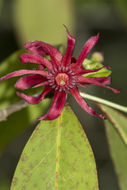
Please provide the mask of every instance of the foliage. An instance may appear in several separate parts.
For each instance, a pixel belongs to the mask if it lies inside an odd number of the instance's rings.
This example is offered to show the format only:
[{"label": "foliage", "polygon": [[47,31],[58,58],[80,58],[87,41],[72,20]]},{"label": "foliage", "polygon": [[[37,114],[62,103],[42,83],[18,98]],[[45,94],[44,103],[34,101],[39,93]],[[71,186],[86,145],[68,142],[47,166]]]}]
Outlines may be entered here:
[{"label": "foliage", "polygon": [[92,69],[93,70],[101,68],[103,69],[99,69],[101,70],[95,72],[89,73],[82,75],[85,77],[107,77],[111,75],[111,71],[107,68],[102,67],[105,66],[97,60],[95,60],[91,58],[92,59],[85,59],[83,63],[83,68],[88,69]]},{"label": "foliage", "polygon": [[[15,0],[13,5],[13,22],[11,19],[9,27],[5,21],[9,12],[12,12],[8,9],[9,1],[0,0],[0,14],[3,26],[2,32],[6,32],[6,26],[8,31],[15,31],[16,36],[21,45],[28,41],[39,40],[49,42],[54,45],[61,43],[64,45],[58,47],[63,49],[66,42],[66,36],[62,24],[68,25],[70,31],[73,31],[76,18],[77,22],[76,34],[84,37],[91,33],[101,32],[103,50],[107,47],[110,59],[110,64],[113,64],[113,52],[116,62],[120,65],[117,69],[115,82],[124,84],[126,77],[122,71],[126,72],[122,64],[125,58],[126,63],[126,52],[124,57],[123,50],[121,47],[122,56],[120,57],[120,47],[122,46],[125,50],[122,38],[125,42],[125,35],[120,34],[125,31],[122,26],[123,22],[127,22],[127,0],[114,0],[110,2],[107,0],[77,0],[73,1],[63,0],[48,0],[44,1],[38,0],[37,2],[33,0]],[[52,121],[43,121],[39,123],[25,146],[14,175],[11,190],[25,189],[30,190],[35,189],[39,190],[52,189],[63,190],[61,189],[88,190],[99,190],[98,184],[95,160],[89,142],[81,125],[70,107],[66,106],[63,111],[62,115],[56,120]],[[98,104],[102,111],[108,119],[104,121],[108,144],[109,144],[110,153],[114,166],[120,188],[120,190],[126,190],[127,184],[127,168],[126,164],[127,156],[127,116],[105,105],[101,102],[103,104]],[[35,105],[30,105],[23,109],[10,115],[6,121],[0,122],[0,151],[2,152],[7,145],[20,134],[25,131],[28,127],[37,123],[36,119],[47,112],[52,98],[48,97],[39,104]],[[0,109],[4,109],[20,100],[16,94],[14,86],[16,79],[12,79],[5,82],[0,82]],[[19,61],[19,57],[25,50],[16,52],[0,64],[0,77],[15,70],[26,69],[34,68],[32,64],[22,65]],[[112,71],[108,68],[104,68],[102,63],[92,58],[84,61],[82,66],[86,69],[93,69],[103,68],[98,71],[85,74],[84,77],[109,77]],[[8,176],[5,179],[0,177],[0,190],[8,190],[9,183]],[[7,40],[9,45],[7,48],[13,47],[7,36],[6,42],[3,37],[4,44],[1,45],[1,55]],[[82,9],[76,15],[74,11],[74,2],[76,3],[75,8]],[[121,23],[119,19],[119,15],[114,10],[115,6],[123,21]],[[40,89],[37,90],[33,89],[31,94],[38,93]],[[95,133],[92,131],[92,140],[95,140]],[[8,6],[5,12],[3,4]],[[110,190],[110,181],[107,185]],[[96,102],[97,98],[91,100]],[[31,93],[28,89],[26,93]],[[115,39],[119,39],[119,43]],[[120,100],[124,102],[124,98]],[[117,61],[118,55],[120,58]],[[86,117],[86,122],[89,120]],[[108,58],[105,59],[107,63]]]},{"label": "foliage", "polygon": [[93,189],[98,190],[98,186],[95,163],[92,151],[87,138],[78,120],[73,112],[69,106],[66,106],[63,111],[61,116],[55,120],[51,121],[43,121],[37,126],[29,140],[22,154],[15,173],[12,183],[11,190],[20,190],[18,189],[30,190],[35,188],[39,190],[43,189],[47,189],[54,190],[52,189],[63,190],[67,189],[69,190],[73,189],[74,190],[91,190]]},{"label": "foliage", "polygon": [[108,120],[105,121],[105,127],[108,140],[109,144],[110,151],[117,175],[118,179],[118,182],[121,188],[121,190],[126,190],[127,184],[127,166],[126,162],[127,158],[127,117],[124,116],[120,113],[106,106],[102,105],[100,105],[101,108],[107,116]]}]

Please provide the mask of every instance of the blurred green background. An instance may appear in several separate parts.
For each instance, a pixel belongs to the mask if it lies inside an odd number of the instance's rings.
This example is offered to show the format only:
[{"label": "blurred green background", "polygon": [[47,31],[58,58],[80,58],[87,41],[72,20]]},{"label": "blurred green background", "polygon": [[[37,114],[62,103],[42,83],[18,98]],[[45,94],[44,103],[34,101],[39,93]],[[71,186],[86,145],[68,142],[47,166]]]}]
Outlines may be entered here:
[{"label": "blurred green background", "polygon": [[[95,35],[99,32],[100,36],[99,42],[89,55],[88,58],[95,51],[101,51],[104,55],[104,64],[112,67],[112,86],[116,88],[121,88],[121,93],[117,95],[104,88],[90,86],[84,90],[89,93],[127,106],[127,65],[126,61],[127,57],[127,0],[36,0],[0,0],[0,62],[1,62],[15,51],[23,48],[23,44],[28,41],[41,40],[54,45],[62,44],[66,45],[66,33],[63,24],[65,24],[76,38],[76,45],[74,55],[77,56],[85,42],[90,36]],[[72,97],[69,96],[69,100],[71,105],[81,122],[88,137],[95,155],[97,165],[99,180],[100,190],[120,190],[117,178],[109,151],[103,120],[90,116],[82,110]],[[0,154],[0,190],[8,190],[18,160],[23,148],[34,128],[33,126],[26,130],[15,138]],[[88,103],[94,107],[94,105],[90,102]],[[22,122],[22,120],[18,122]]]}]

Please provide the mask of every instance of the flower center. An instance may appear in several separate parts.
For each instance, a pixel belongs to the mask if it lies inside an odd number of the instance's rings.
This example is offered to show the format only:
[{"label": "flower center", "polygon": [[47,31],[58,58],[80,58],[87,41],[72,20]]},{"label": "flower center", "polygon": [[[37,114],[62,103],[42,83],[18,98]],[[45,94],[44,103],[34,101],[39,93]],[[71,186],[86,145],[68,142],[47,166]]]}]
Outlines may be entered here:
[{"label": "flower center", "polygon": [[49,72],[47,77],[48,81],[48,83],[51,87],[52,88],[55,90],[59,91],[59,92],[63,91],[67,92],[72,88],[75,86],[76,86],[77,76],[75,76],[75,73],[73,73],[70,67],[66,67],[60,66],[58,68],[54,68],[53,70]]},{"label": "flower center", "polygon": [[57,85],[62,86],[67,85],[69,80],[69,78],[67,74],[65,73],[59,73],[55,78],[55,80],[57,84]]}]

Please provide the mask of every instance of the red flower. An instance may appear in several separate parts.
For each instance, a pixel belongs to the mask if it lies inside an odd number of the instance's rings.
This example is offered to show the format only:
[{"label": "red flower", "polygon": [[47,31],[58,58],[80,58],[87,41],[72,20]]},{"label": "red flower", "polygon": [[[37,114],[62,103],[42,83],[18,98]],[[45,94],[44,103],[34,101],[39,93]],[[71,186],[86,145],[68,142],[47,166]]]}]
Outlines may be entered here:
[{"label": "red flower", "polygon": [[[75,44],[75,38],[71,36],[67,29],[68,42],[66,51],[64,56],[60,53],[58,49],[44,42],[38,41],[30,42],[25,45],[25,48],[32,53],[25,53],[20,56],[20,59],[23,64],[28,62],[35,63],[39,64],[38,70],[19,70],[2,77],[0,80],[5,80],[14,77],[18,76],[25,75],[18,80],[15,85],[15,88],[23,90],[31,87],[35,87],[44,86],[44,89],[39,96],[35,97],[36,96],[30,96],[23,93],[17,92],[17,95],[21,97],[31,104],[36,104],[42,101],[42,100],[48,93],[52,91],[54,92],[54,96],[51,107],[48,112],[48,113],[38,119],[40,120],[44,119],[48,120],[52,120],[58,117],[61,113],[65,103],[67,94],[70,92],[83,109],[87,111],[89,114],[103,118],[105,117],[97,113],[90,107],[87,104],[84,100],[80,95],[77,86],[85,86],[89,84],[97,85],[111,89],[113,92],[118,93],[119,91],[118,89],[114,89],[106,85],[110,84],[110,77],[105,77],[101,78],[97,77],[88,78],[81,75],[88,73],[97,71],[100,69],[92,70],[87,70],[82,67],[82,64],[87,55],[97,42],[99,37],[99,34],[90,38],[85,44],[82,50],[77,59],[73,58],[72,55]],[[50,60],[46,59],[43,55],[48,55],[50,58]]]}]

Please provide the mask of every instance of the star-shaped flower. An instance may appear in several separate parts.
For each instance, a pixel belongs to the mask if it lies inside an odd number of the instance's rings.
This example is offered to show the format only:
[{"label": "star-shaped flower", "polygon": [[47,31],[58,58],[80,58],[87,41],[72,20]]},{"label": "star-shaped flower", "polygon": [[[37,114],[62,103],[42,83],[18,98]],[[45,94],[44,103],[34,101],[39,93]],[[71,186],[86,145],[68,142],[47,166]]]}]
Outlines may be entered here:
[{"label": "star-shaped flower", "polygon": [[[48,120],[52,120],[58,117],[61,113],[65,104],[68,93],[71,93],[76,100],[85,111],[92,115],[100,117],[104,119],[105,117],[95,112],[92,108],[88,106],[84,99],[80,95],[78,90],[78,86],[85,86],[89,84],[96,85],[108,88],[112,90],[113,92],[118,93],[119,91],[118,89],[114,89],[108,86],[111,82],[109,77],[84,77],[83,74],[90,73],[98,71],[103,68],[93,70],[89,70],[82,67],[82,64],[87,55],[97,42],[99,37],[99,34],[90,38],[84,45],[82,50],[77,59],[72,56],[75,44],[75,38],[70,35],[70,34],[67,28],[67,34],[68,40],[66,52],[63,57],[58,49],[44,42],[39,41],[29,42],[25,44],[25,48],[31,53],[25,53],[20,56],[21,63],[35,63],[39,64],[38,69],[34,70],[18,70],[0,78],[1,81],[14,77],[19,76],[23,76],[15,83],[15,88],[22,90],[29,89],[27,88],[35,87],[44,86],[43,91],[37,96],[30,96],[23,93],[17,92],[18,97],[19,96],[31,104],[36,104],[42,101],[45,96],[52,91],[54,92],[54,96],[51,107],[48,112],[43,116],[38,119],[40,120],[44,119]],[[49,55],[50,59],[45,58],[44,55]]]}]

